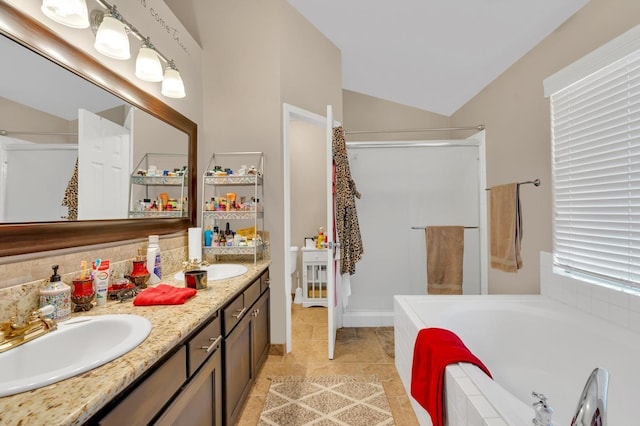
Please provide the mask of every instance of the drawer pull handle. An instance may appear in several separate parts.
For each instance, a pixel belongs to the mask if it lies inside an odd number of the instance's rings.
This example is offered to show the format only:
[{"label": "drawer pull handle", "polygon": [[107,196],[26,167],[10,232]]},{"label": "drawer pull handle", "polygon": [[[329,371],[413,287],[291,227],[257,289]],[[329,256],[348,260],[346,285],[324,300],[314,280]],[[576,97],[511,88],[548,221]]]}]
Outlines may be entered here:
[{"label": "drawer pull handle", "polygon": [[236,319],[240,319],[243,316],[247,309],[248,308],[244,307],[242,309],[237,311],[236,313],[231,316]]},{"label": "drawer pull handle", "polygon": [[259,315],[260,311],[259,309],[255,309],[252,313],[253,318],[254,317],[257,317]]},{"label": "drawer pull handle", "polygon": [[201,349],[204,349],[208,353],[216,347],[217,347],[222,339],[222,335],[221,335],[216,338],[211,338],[209,339],[214,341],[208,347],[206,346],[202,346]]}]

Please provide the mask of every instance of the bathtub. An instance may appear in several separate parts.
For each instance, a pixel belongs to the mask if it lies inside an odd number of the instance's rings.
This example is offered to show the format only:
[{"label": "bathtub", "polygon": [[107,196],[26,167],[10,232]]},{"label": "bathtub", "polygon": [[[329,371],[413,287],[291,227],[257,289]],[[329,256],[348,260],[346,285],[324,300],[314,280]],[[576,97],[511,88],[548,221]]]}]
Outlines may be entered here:
[{"label": "bathtub", "polygon": [[[396,296],[394,300],[394,317],[396,365],[406,391],[410,396],[410,387],[413,347],[418,330],[427,327],[439,327],[453,330],[475,355],[481,359],[492,373],[494,380],[490,379],[476,367],[470,364],[454,364],[446,368],[445,391],[447,420],[450,426],[475,424],[496,425],[530,425],[534,416],[532,391],[543,393],[554,410],[553,424],[569,426],[587,377],[595,367],[605,368],[610,372],[607,418],[610,425],[636,424],[640,415],[640,402],[637,397],[640,386],[640,334],[596,317],[544,296],[485,295],[481,296]],[[429,414],[410,397],[413,406],[421,425],[431,425]]]}]

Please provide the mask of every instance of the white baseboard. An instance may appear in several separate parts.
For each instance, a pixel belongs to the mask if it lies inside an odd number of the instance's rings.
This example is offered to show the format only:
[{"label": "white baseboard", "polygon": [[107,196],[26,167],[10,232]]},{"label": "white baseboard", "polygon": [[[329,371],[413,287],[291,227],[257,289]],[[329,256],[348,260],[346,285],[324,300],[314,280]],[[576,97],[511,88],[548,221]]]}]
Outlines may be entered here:
[{"label": "white baseboard", "polygon": [[347,311],[343,313],[343,327],[389,327],[394,325],[394,311]]}]

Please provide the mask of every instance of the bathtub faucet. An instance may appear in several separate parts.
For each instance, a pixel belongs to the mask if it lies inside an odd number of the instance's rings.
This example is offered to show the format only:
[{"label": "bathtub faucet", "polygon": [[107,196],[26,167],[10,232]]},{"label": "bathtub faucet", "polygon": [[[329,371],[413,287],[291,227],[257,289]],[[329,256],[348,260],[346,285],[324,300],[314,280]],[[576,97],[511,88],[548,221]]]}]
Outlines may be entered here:
[{"label": "bathtub faucet", "polygon": [[540,393],[532,392],[532,396],[537,400],[533,405],[535,412],[535,417],[531,422],[536,426],[552,426],[551,418],[552,416],[553,410],[547,403],[547,399],[545,395]]},{"label": "bathtub faucet", "polygon": [[579,400],[576,412],[571,422],[571,426],[606,426],[606,411],[607,397],[609,374],[607,370],[600,368],[596,368],[591,373],[586,383],[581,396]]}]

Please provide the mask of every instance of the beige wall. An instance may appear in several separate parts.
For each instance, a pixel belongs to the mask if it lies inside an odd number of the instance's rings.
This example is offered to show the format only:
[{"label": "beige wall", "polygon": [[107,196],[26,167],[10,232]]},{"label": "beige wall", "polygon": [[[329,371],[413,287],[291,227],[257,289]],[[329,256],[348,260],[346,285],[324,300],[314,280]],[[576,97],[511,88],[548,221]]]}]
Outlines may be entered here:
[{"label": "beige wall", "polygon": [[640,3],[636,0],[592,0],[588,4],[452,116],[451,125],[456,126],[472,123],[486,124],[487,157],[487,181],[490,186],[509,182],[540,178],[543,184],[537,188],[530,185],[522,186],[521,197],[524,217],[523,252],[524,267],[516,275],[490,269],[489,282],[490,293],[539,293],[539,252],[552,250],[552,225],[549,104],[543,95],[543,79],[634,26],[640,23]]},{"label": "beige wall", "polygon": [[[69,121],[40,111],[2,97],[0,97],[0,130],[15,131],[50,132],[58,132],[62,133],[73,132],[77,132],[77,127],[73,127],[74,122]],[[38,143],[75,143],[75,138],[70,138],[67,136],[48,136],[17,134],[9,134],[10,137]]]},{"label": "beige wall", "polygon": [[[343,89],[344,126],[346,130],[379,130],[402,129],[437,128],[450,127],[450,118],[445,116],[359,93]],[[359,135],[347,135],[347,141],[373,141],[445,139],[449,138],[449,132],[418,132],[416,133],[386,133]]]},{"label": "beige wall", "polygon": [[[302,121],[290,121],[291,188],[291,244],[303,248],[305,237],[314,237],[317,233],[320,226],[326,227],[327,218],[326,213],[326,130],[315,125]],[[297,270],[302,278],[301,265],[301,256],[299,252],[298,257]],[[292,284],[292,291],[295,291],[296,283],[295,278]]]},{"label": "beige wall", "polygon": [[[265,155],[265,185],[264,192],[265,226],[271,235],[272,343],[280,344],[285,342],[284,246],[283,235],[284,224],[283,197],[282,103],[287,102],[323,115],[327,104],[342,105],[340,52],[284,0],[266,2],[253,0],[232,1],[194,2],[189,6],[196,9],[196,24],[204,51],[203,113],[205,118],[204,135],[199,145],[200,170],[204,169],[212,153],[232,151],[262,151]],[[297,57],[304,52],[314,52],[313,60],[301,61]],[[337,118],[341,119],[341,108],[337,107]]]}]

